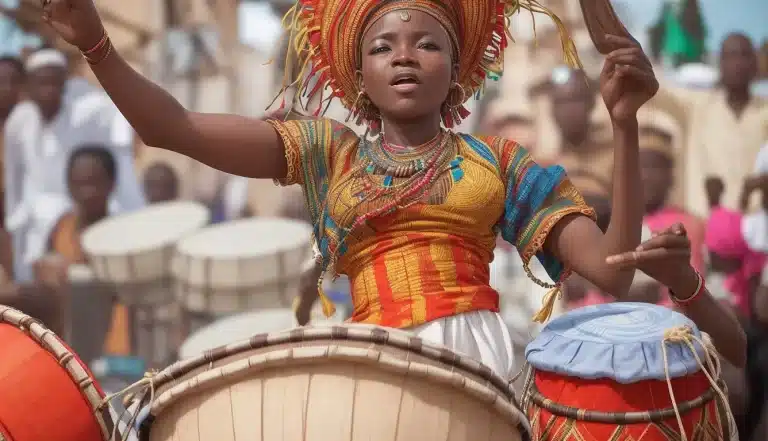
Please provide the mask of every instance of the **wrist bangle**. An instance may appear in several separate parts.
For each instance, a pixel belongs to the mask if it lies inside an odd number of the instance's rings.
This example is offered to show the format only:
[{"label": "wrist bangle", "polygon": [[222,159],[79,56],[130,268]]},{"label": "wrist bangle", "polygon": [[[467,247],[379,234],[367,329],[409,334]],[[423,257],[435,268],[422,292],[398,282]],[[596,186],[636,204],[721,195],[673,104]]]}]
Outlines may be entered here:
[{"label": "wrist bangle", "polygon": [[102,38],[95,46],[88,50],[81,53],[82,55],[90,65],[97,65],[109,56],[113,50],[113,46],[109,37],[106,32],[105,32]]},{"label": "wrist bangle", "polygon": [[99,41],[93,46],[89,49],[85,51],[81,50],[81,54],[85,56],[91,55],[92,54],[97,51],[102,47],[104,46],[108,37],[108,36],[105,29],[103,33],[103,34]]},{"label": "wrist bangle", "polygon": [[686,298],[682,298],[678,297],[675,293],[670,290],[670,300],[678,306],[683,306],[688,304],[695,300],[704,290],[705,286],[704,279],[698,271],[695,272],[697,279],[697,287],[691,296]]}]

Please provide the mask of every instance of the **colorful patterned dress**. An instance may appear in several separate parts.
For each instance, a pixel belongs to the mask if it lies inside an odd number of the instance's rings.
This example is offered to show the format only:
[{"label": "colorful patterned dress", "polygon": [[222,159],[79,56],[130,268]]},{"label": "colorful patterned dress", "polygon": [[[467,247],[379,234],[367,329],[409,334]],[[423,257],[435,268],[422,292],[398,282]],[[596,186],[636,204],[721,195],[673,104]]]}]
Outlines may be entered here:
[{"label": "colorful patterned dress", "polygon": [[499,311],[499,295],[489,284],[489,267],[498,233],[515,246],[526,264],[535,254],[553,280],[559,281],[569,272],[555,257],[543,250],[544,241],[556,222],[570,214],[595,215],[558,166],[543,168],[534,163],[526,150],[514,142],[499,138],[450,133],[457,151],[448,170],[437,178],[428,193],[416,203],[369,221],[367,225],[350,231],[349,226],[367,209],[358,203],[370,177],[378,185],[399,185],[388,176],[371,176],[361,179],[359,172],[366,153],[358,136],[344,125],[328,119],[271,122],[284,142],[288,164],[288,176],[280,182],[284,185],[299,184],[303,187],[324,269],[335,274],[345,274],[349,277],[354,310],[350,321],[399,328],[411,328],[438,319],[472,311]]}]

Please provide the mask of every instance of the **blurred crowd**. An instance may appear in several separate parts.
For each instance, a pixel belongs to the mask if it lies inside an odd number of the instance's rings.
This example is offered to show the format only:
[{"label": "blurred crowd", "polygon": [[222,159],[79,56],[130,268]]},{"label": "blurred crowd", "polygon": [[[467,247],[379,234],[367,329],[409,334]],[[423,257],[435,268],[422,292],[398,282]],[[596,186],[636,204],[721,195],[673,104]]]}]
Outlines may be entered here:
[{"label": "blurred crowd", "polygon": [[[88,262],[79,237],[88,227],[104,219],[155,204],[183,198],[195,199],[209,207],[213,224],[254,216],[278,216],[308,221],[299,189],[279,190],[266,183],[212,173],[203,178],[186,158],[145,159],[151,155],[134,135],[133,130],[101,90],[83,78],[73,77],[66,56],[53,49],[41,49],[22,58],[0,57],[0,123],[2,127],[3,227],[0,231],[1,303],[12,304],[47,322],[55,330],[65,329],[63,287],[69,283],[69,266]],[[711,68],[717,72],[716,80],[702,80],[691,67],[691,78],[662,83],[662,90],[640,114],[640,162],[645,195],[645,227],[647,235],[679,222],[685,226],[693,246],[692,265],[705,276],[709,290],[738,313],[749,338],[748,368],[726,370],[732,408],[740,423],[741,440],[768,440],[768,271],[764,271],[768,249],[768,100],[753,93],[755,82],[768,72],[765,44],[761,49],[746,36],[735,32],[723,40]],[[593,77],[586,72],[557,67],[513,92],[501,82],[476,104],[473,131],[518,140],[543,165],[560,164],[596,211],[602,228],[611,216],[610,192],[613,167],[612,132]],[[518,346],[517,360],[523,360],[522,349],[536,331],[530,319],[545,293],[527,278],[516,252],[500,241],[490,277],[502,296],[502,311]],[[113,308],[102,354],[131,355],[130,317],[119,303]],[[611,301],[611,297],[575,275],[567,281],[560,311]],[[629,299],[672,306],[662,286],[638,273]],[[685,70],[687,58],[679,55],[673,63],[680,73]],[[542,278],[543,268],[533,268]],[[344,292],[343,282],[336,289]]]}]

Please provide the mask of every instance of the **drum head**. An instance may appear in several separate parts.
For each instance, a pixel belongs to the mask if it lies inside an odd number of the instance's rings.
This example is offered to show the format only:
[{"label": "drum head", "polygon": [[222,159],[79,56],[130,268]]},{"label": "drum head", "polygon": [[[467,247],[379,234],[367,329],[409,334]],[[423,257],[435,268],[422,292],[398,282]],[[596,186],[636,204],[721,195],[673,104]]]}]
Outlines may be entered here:
[{"label": "drum head", "polygon": [[121,256],[151,250],[172,244],[208,223],[210,218],[209,210],[204,206],[198,203],[186,201],[174,201],[152,205],[143,209],[102,220],[84,231],[82,238],[83,249],[90,255],[107,256]]},{"label": "drum head", "polygon": [[287,330],[297,326],[293,311],[289,309],[270,309],[240,314],[221,319],[201,329],[188,338],[181,346],[178,356],[183,359],[203,354],[205,351],[246,339],[258,334]]},{"label": "drum head", "polygon": [[181,240],[178,245],[179,254],[216,259],[229,260],[255,258],[272,255],[307,245],[312,232],[310,225],[296,220],[277,218],[252,218],[209,227],[194,235]]}]

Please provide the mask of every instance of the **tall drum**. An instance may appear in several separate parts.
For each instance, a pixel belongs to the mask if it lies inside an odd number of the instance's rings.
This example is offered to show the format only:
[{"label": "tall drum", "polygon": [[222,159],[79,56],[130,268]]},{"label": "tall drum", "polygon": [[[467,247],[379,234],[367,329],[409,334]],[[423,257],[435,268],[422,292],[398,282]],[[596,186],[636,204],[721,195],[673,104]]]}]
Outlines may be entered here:
[{"label": "tall drum", "polygon": [[0,305],[0,377],[0,441],[105,441],[110,439],[114,428],[108,405],[100,406],[105,395],[87,368],[59,337],[32,318],[14,309]]},{"label": "tall drum", "polygon": [[543,441],[570,439],[668,441],[738,441],[726,397],[722,389],[717,355],[709,341],[687,317],[664,307],[643,303],[621,303],[587,306],[571,311],[551,321],[526,349],[526,358],[531,367],[523,394],[523,405],[527,412],[536,439]]},{"label": "tall drum", "polygon": [[433,346],[404,332],[365,325],[306,327],[283,332],[257,335],[247,340],[208,351],[199,356],[176,363],[153,378],[153,387],[139,397],[145,406],[140,424],[140,439],[144,441],[189,441],[280,440],[327,441],[335,440],[366,441],[416,440],[423,441],[502,441],[529,440],[529,425],[516,404],[513,391],[507,382],[476,361],[456,354],[443,347]]},{"label": "tall drum", "polygon": [[128,306],[133,352],[144,359],[152,367],[164,366],[173,359],[183,331],[179,325],[182,317],[173,295],[171,268],[177,242],[209,223],[209,210],[198,202],[174,201],[152,205],[143,209],[106,219],[90,227],[84,232],[82,241],[97,280],[114,283],[120,303]]},{"label": "tall drum", "polygon": [[177,256],[173,269],[178,285],[178,293],[185,308],[192,313],[217,317],[251,309],[278,308],[289,308],[297,292],[303,263],[311,255],[311,226],[306,223],[289,219],[271,218],[252,218],[209,227],[179,242]]},{"label": "tall drum", "polygon": [[208,209],[201,204],[185,201],[175,201],[152,205],[140,210],[108,218],[93,225],[84,232],[82,238],[82,245],[89,258],[97,279],[114,283],[119,287],[121,300],[128,304],[161,304],[167,302],[168,280],[174,252],[178,241],[209,223],[210,215]]}]

